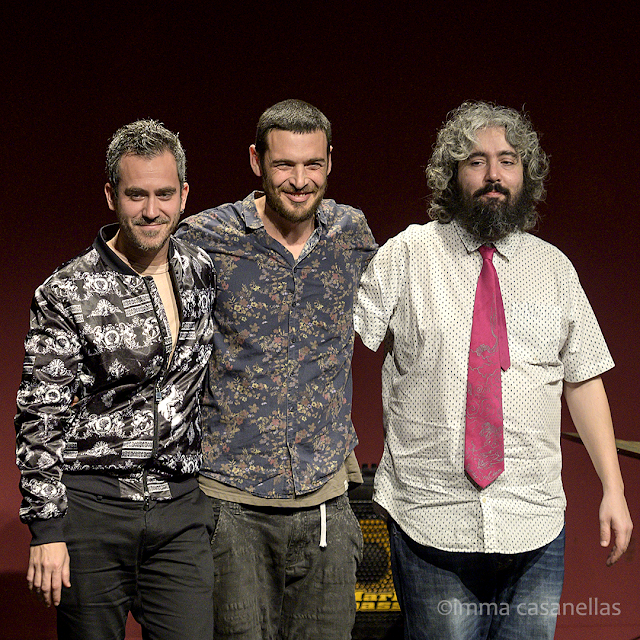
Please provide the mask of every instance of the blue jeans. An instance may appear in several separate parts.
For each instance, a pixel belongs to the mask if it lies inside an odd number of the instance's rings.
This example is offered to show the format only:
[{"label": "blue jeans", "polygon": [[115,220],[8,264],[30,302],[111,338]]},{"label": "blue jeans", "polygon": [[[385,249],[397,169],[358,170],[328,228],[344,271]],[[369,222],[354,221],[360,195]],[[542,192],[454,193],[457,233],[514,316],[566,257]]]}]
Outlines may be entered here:
[{"label": "blue jeans", "polygon": [[296,509],[257,507],[211,498],[216,526],[212,544],[215,572],[214,593],[214,640],[349,640],[355,618],[355,572],[362,553],[362,533],[347,499],[344,495],[326,502],[326,547],[320,547],[321,519],[319,507]]},{"label": "blue jeans", "polygon": [[389,525],[392,567],[396,592],[404,616],[405,640],[553,640],[564,575],[564,529],[554,541],[537,550],[515,554],[448,552],[420,545],[411,539],[390,518]]}]

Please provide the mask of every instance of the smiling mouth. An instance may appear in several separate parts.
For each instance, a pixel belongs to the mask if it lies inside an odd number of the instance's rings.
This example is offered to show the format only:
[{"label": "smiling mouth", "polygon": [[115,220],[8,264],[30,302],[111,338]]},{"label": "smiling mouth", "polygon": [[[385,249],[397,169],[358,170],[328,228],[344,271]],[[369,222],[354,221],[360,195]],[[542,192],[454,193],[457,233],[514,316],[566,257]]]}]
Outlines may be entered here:
[{"label": "smiling mouth", "polygon": [[294,202],[304,202],[308,200],[312,196],[312,192],[291,192],[285,191],[284,193],[288,198]]}]

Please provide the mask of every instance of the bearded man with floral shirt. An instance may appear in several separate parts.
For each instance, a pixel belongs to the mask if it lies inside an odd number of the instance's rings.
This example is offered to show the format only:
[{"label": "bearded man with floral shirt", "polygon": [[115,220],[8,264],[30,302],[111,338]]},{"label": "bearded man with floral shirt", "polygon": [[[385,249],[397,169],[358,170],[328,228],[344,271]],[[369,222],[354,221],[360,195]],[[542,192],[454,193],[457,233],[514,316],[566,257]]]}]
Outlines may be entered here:
[{"label": "bearded man with floral shirt", "polygon": [[300,100],[285,100],[266,110],[259,119],[255,144],[250,147],[250,164],[256,176],[262,178],[263,189],[234,204],[225,204],[187,219],[177,234],[207,251],[219,275],[214,312],[216,331],[203,409],[204,441],[200,485],[210,499],[217,518],[213,543],[215,575],[215,639],[251,640],[264,638],[349,639],[355,616],[355,572],[362,550],[362,534],[345,495],[349,479],[361,477],[353,451],[358,441],[351,420],[351,363],[354,335],[352,310],[360,277],[377,247],[363,214],[357,209],[324,198],[332,163],[331,127],[326,117],[316,108]]}]

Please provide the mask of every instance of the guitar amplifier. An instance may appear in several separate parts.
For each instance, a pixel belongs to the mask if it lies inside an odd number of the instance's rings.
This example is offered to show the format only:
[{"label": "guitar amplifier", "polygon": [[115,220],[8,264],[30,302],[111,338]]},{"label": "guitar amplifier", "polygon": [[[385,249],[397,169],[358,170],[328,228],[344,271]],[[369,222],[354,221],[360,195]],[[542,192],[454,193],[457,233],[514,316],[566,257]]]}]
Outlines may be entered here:
[{"label": "guitar amplifier", "polygon": [[363,465],[362,472],[364,483],[349,492],[350,504],[360,524],[363,536],[363,557],[356,573],[356,618],[352,636],[353,640],[401,640],[403,636],[402,618],[394,587],[391,567],[389,538],[386,524],[375,512],[372,505],[373,483],[376,467]]}]

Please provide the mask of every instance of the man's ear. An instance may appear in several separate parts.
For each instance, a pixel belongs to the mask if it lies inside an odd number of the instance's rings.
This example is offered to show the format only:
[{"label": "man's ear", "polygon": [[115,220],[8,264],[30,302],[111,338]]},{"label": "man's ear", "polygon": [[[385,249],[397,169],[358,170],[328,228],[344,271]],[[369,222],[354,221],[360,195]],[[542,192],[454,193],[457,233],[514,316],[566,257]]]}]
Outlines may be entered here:
[{"label": "man's ear", "polygon": [[107,182],[104,188],[106,199],[109,207],[112,211],[116,211],[116,206],[117,196],[111,184]]},{"label": "man's ear", "polygon": [[189,186],[187,182],[184,182],[182,187],[181,194],[181,211],[184,212],[186,205],[187,198],[189,191]]},{"label": "man's ear", "polygon": [[253,171],[256,176],[261,177],[263,176],[261,162],[254,143],[249,147],[250,159],[250,164]]}]

